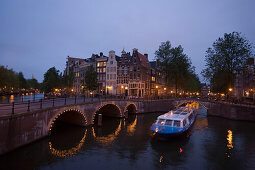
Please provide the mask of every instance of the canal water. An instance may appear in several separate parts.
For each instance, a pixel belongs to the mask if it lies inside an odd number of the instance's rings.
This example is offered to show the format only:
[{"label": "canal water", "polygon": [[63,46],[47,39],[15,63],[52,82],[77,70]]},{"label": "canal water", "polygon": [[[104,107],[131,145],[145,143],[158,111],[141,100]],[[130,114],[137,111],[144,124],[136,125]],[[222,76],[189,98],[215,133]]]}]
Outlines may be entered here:
[{"label": "canal water", "polygon": [[42,93],[35,94],[33,93],[25,93],[27,94],[12,95],[4,96],[0,96],[0,103],[19,102],[27,101],[30,100],[30,101],[43,99],[44,98],[44,94]]},{"label": "canal water", "polygon": [[199,114],[194,125],[191,130],[187,135],[165,141],[158,140],[153,137],[153,133],[150,131],[150,127],[160,113],[154,113],[129,116],[127,120],[103,118],[103,124],[102,128],[92,127],[85,128],[60,124],[53,130],[51,136],[38,141],[23,147],[0,157],[0,169],[6,170],[9,169],[41,169],[45,170],[56,169],[151,169],[210,169],[214,170],[227,169],[238,169],[242,170],[249,169],[255,169],[255,123],[242,121],[234,121],[216,117],[207,117],[205,109],[200,108]]}]

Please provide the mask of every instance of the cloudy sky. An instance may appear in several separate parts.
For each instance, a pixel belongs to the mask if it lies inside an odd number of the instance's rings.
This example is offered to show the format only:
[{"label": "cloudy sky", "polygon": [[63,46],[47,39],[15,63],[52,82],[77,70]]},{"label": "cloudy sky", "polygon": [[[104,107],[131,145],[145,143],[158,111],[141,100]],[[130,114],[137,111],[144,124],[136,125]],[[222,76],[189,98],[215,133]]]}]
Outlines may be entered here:
[{"label": "cloudy sky", "polygon": [[150,61],[154,59],[154,54],[161,42],[169,40],[173,46],[181,45],[185,48],[185,52],[191,59],[193,64],[196,68],[196,72],[200,73],[205,64],[204,59],[206,49],[211,46],[214,41],[225,33],[229,33],[234,31],[241,32],[250,42],[255,43],[255,0],[99,0],[93,0],[89,1],[83,0],[0,0],[0,64],[12,68],[16,71],[22,71],[26,78],[31,78],[32,74],[41,82],[43,79],[43,75],[50,67],[54,66],[62,72],[64,69],[67,56],[85,58],[90,57],[92,53],[97,53],[102,52],[107,55],[110,50],[115,50],[118,56],[124,47],[126,51],[132,51],[133,48],[138,48],[141,53],[148,53]]}]

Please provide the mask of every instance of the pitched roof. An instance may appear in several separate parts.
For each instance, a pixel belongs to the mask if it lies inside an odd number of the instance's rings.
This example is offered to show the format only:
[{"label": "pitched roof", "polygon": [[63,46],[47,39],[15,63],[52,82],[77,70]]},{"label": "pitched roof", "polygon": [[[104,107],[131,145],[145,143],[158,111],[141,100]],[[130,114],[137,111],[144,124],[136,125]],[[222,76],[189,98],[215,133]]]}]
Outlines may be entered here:
[{"label": "pitched roof", "polygon": [[142,65],[146,67],[147,67],[150,65],[148,64],[149,62],[146,56],[141,54],[142,53],[137,52],[138,54],[138,56],[140,60]]},{"label": "pitched roof", "polygon": [[78,61],[81,62],[86,60],[84,59],[78,58],[68,57],[68,61]]}]

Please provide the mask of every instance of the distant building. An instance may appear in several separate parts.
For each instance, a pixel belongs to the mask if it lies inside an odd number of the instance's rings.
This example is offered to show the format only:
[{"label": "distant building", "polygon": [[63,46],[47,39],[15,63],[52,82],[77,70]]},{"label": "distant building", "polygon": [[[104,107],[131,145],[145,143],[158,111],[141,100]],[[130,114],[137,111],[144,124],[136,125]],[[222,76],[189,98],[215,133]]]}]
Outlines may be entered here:
[{"label": "distant building", "polygon": [[106,92],[107,94],[116,95],[117,93],[117,62],[115,54],[115,50],[114,52],[113,50],[109,52],[109,55],[108,60],[106,66]]},{"label": "distant building", "polygon": [[123,48],[123,51],[121,53],[121,57],[118,57],[116,58],[118,62],[117,63],[117,94],[123,96],[123,95],[128,96],[129,76],[129,62],[131,57],[130,53],[126,53]]},{"label": "distant building", "polygon": [[86,72],[89,65],[93,65],[99,75],[97,77],[99,85],[97,93],[113,95],[127,96],[138,97],[145,97],[165,95],[167,94],[165,79],[164,75],[160,73],[156,67],[156,62],[149,62],[148,58],[148,54],[142,54],[138,52],[138,49],[134,48],[131,56],[130,52],[127,53],[123,50],[120,57],[115,55],[115,51],[110,51],[108,57],[103,55],[101,51],[100,55],[92,54],[91,58],[85,59],[67,57],[66,68],[64,72],[65,76],[66,75],[74,74],[73,88],[73,92],[77,94],[83,94],[85,90],[86,85],[84,81]]},{"label": "distant building", "polygon": [[248,58],[246,65],[243,69],[239,74],[237,74],[233,92],[235,97],[238,99],[243,98],[241,97],[250,98],[254,100],[255,100],[255,63],[254,58]]},{"label": "distant building", "polygon": [[211,90],[210,86],[205,84],[204,82],[202,85],[201,91],[201,95],[204,96],[208,96],[211,91]]},{"label": "distant building", "polygon": [[135,48],[133,50],[133,54],[130,60],[129,69],[129,88],[128,86],[129,91],[129,95],[135,97],[141,97],[148,96],[150,92],[149,88],[150,80],[150,76],[149,72],[150,68],[148,59],[146,55],[143,55],[137,51],[139,50]]},{"label": "distant building", "polygon": [[96,60],[96,70],[98,74],[98,82],[99,86],[98,89],[98,93],[105,94],[106,84],[106,65],[108,58],[107,56],[104,56],[102,52],[100,52],[100,56],[96,55],[91,56]]}]

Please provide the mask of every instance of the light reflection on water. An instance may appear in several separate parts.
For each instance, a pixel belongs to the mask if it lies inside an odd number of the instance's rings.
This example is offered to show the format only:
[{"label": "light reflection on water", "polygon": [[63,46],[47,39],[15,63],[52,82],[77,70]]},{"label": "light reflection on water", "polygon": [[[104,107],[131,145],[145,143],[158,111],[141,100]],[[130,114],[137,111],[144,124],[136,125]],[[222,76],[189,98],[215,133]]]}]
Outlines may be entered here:
[{"label": "light reflection on water", "polygon": [[146,114],[130,116],[128,119],[107,119],[103,118],[103,127],[88,127],[88,128],[64,126],[47,138],[31,144],[1,157],[0,158],[0,169],[84,169],[85,166],[88,169],[255,169],[255,138],[254,133],[255,127],[255,123],[234,121],[215,117],[207,117],[202,109],[188,135],[175,138],[165,141],[158,140],[152,137],[153,133],[149,130],[151,125],[160,114]]},{"label": "light reflection on water", "polygon": [[16,95],[4,96],[0,96],[0,103],[16,102],[21,102],[31,100],[31,101],[34,100],[39,100],[44,98],[44,94],[42,93],[35,94],[31,93],[25,93],[27,94]]}]

